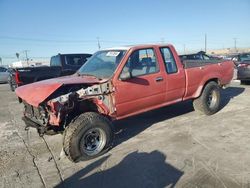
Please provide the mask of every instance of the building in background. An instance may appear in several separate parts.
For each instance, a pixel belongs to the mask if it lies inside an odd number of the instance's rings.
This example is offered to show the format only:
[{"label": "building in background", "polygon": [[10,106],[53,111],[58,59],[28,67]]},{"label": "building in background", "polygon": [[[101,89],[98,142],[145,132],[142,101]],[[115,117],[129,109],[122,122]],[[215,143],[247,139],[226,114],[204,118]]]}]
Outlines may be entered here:
[{"label": "building in background", "polygon": [[25,61],[21,60],[19,61],[13,62],[10,66],[14,68],[20,68],[18,67],[22,68],[24,67],[39,66],[49,66],[49,60],[35,60]]},{"label": "building in background", "polygon": [[241,53],[250,53],[250,48],[237,48],[235,51],[235,48],[227,48],[225,49],[220,49],[208,50],[209,55],[210,54],[219,55],[231,55]]}]

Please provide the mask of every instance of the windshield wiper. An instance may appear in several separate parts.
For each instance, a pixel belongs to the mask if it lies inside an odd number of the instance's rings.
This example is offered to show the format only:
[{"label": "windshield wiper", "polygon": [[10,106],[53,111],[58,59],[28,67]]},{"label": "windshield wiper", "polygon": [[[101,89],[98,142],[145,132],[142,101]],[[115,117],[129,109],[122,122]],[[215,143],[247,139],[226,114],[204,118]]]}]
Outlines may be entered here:
[{"label": "windshield wiper", "polygon": [[90,74],[84,74],[86,73],[82,74],[79,72],[77,72],[77,75],[80,76],[85,76],[97,78],[98,80],[102,80],[102,79],[97,77],[97,76]]}]

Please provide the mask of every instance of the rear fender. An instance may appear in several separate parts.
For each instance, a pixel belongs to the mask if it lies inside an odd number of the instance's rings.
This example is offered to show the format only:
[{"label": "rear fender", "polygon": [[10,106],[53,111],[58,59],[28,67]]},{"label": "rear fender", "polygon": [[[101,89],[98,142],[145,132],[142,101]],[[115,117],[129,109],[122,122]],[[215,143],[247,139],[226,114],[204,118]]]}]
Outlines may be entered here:
[{"label": "rear fender", "polygon": [[192,98],[197,98],[202,94],[203,90],[208,83],[212,81],[217,82],[215,83],[219,84],[219,82],[218,78],[211,78],[205,82],[201,85],[200,84],[197,90],[194,94]]}]

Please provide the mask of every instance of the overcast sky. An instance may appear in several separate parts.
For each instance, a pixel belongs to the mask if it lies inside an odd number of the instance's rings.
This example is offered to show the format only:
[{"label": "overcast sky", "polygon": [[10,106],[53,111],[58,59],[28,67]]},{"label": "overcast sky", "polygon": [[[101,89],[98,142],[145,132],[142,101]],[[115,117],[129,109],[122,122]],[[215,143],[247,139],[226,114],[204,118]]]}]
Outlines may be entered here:
[{"label": "overcast sky", "polygon": [[16,60],[15,53],[19,52],[22,58],[24,55],[23,50],[29,50],[28,54],[30,58],[49,57],[58,53],[76,53],[85,52],[92,53],[98,50],[97,39],[99,37],[101,48],[131,44],[142,43],[151,43],[162,42],[174,44],[179,52],[184,52],[184,45],[187,50],[199,50],[204,49],[204,37],[207,33],[208,49],[230,48],[234,46],[234,38],[237,38],[237,47],[250,47],[250,0],[109,0],[67,0],[43,0],[39,1],[31,0],[0,0],[0,55],[5,63]]}]

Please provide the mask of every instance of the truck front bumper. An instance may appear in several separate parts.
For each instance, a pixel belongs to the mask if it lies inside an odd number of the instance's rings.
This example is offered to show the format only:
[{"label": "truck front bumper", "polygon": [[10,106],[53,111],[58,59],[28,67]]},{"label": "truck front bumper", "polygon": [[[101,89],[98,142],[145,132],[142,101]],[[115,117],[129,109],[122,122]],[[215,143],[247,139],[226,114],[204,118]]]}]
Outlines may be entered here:
[{"label": "truck front bumper", "polygon": [[38,123],[29,118],[25,116],[23,116],[22,119],[24,122],[26,126],[25,128],[26,130],[30,127],[36,128],[38,132],[39,135],[42,136],[43,136],[46,131],[46,127],[42,126]]}]

